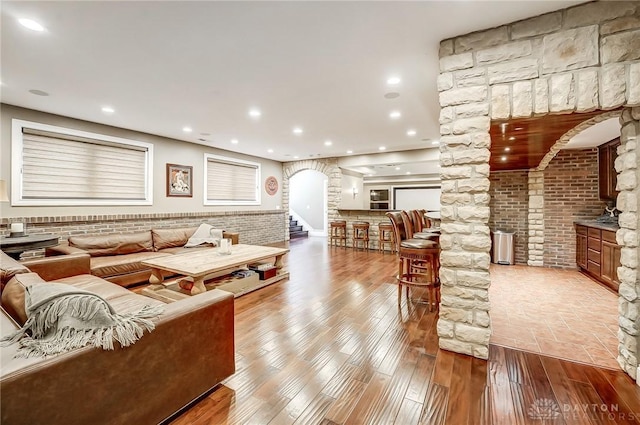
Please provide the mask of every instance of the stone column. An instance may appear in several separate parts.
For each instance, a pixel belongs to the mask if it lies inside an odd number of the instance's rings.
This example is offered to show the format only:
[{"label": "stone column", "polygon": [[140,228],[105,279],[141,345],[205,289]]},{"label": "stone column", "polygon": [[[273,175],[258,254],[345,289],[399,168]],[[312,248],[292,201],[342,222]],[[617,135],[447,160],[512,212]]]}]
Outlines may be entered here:
[{"label": "stone column", "polygon": [[[441,129],[440,158],[442,186],[441,203],[441,267],[440,271],[442,300],[437,328],[440,348],[487,359],[491,331],[490,326],[488,290],[490,285],[489,268],[490,259],[489,252],[491,244],[489,226],[489,173],[490,141],[489,130],[490,124],[486,87],[473,87],[458,89],[450,89],[450,84],[439,80],[440,97],[443,108],[441,114]],[[441,80],[448,75],[443,73]]]},{"label": "stone column", "polygon": [[625,108],[620,119],[621,125],[621,143],[615,165],[618,174],[617,187],[618,192],[617,207],[622,211],[619,217],[619,229],[616,235],[617,243],[622,246],[621,259],[621,266],[617,271],[620,282],[619,293],[619,328],[618,332],[619,346],[618,362],[623,370],[638,380],[637,372],[639,351],[638,351],[640,332],[640,286],[638,262],[638,224],[639,194],[640,190],[638,184],[639,178],[638,171],[640,167],[638,163],[637,144],[640,133],[640,107],[634,108]]},{"label": "stone column", "polygon": [[530,266],[543,266],[544,242],[544,172],[532,170],[528,174],[528,193],[529,197],[528,214],[529,240],[528,238],[528,259],[527,264]]}]

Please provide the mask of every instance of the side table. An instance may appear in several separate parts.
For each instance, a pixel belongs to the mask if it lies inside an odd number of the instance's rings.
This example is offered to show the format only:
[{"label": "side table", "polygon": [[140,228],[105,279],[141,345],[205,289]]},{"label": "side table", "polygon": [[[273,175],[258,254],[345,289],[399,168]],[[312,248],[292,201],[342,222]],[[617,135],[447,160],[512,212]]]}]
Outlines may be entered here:
[{"label": "side table", "polygon": [[58,236],[51,234],[36,234],[20,237],[0,237],[0,249],[14,259],[19,260],[22,253],[26,251],[39,249],[57,245],[59,240]]}]

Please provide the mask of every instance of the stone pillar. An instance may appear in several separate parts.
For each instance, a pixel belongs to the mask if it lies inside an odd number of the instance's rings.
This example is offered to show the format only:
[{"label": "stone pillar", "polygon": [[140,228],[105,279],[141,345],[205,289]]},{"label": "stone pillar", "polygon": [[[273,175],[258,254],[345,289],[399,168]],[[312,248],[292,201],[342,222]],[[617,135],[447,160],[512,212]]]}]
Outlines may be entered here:
[{"label": "stone pillar", "polygon": [[528,214],[529,240],[528,238],[528,259],[527,264],[530,266],[543,266],[544,242],[544,172],[532,170],[528,174],[528,193],[529,197]]},{"label": "stone pillar", "polygon": [[[489,251],[491,244],[489,226],[489,156],[490,139],[489,132],[490,121],[486,87],[470,87],[450,90],[450,85],[440,81],[442,111],[440,119],[441,123],[440,159],[441,171],[441,263],[440,276],[442,285],[441,294],[440,316],[437,327],[440,348],[487,359],[491,331],[490,326],[488,289],[490,285],[489,269],[490,259]],[[450,64],[440,63],[445,68]]]},{"label": "stone pillar", "polygon": [[640,167],[638,162],[637,145],[640,134],[640,107],[625,108],[620,119],[621,125],[621,143],[615,165],[618,175],[617,188],[620,192],[617,201],[617,207],[622,211],[619,216],[619,229],[616,235],[617,243],[622,246],[621,259],[621,266],[617,271],[620,282],[619,293],[619,328],[618,332],[619,346],[618,362],[623,370],[633,377],[637,379],[638,351],[640,332],[640,280],[638,264],[638,224],[639,194],[640,190],[638,184],[639,178],[638,171]]}]

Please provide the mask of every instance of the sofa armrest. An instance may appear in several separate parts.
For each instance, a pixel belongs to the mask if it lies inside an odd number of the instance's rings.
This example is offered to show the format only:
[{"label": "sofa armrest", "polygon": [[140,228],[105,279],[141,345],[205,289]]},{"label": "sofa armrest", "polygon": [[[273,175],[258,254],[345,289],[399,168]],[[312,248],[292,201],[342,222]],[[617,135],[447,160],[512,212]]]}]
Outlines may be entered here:
[{"label": "sofa armrest", "polygon": [[239,244],[239,233],[235,232],[230,232],[224,231],[223,234],[223,238],[229,239],[232,241],[232,245]]},{"label": "sofa armrest", "polygon": [[80,254],[84,254],[89,255],[88,251],[75,247],[68,245],[68,243],[63,243],[53,247],[45,248],[45,257],[65,255]]},{"label": "sofa armrest", "polygon": [[90,263],[90,256],[86,253],[83,254],[63,255],[26,260],[21,263],[28,268],[31,272],[37,273],[40,277],[46,281],[50,281],[83,274],[91,274]]},{"label": "sofa armrest", "polygon": [[[0,390],[2,394],[2,407],[0,422],[5,423],[42,424],[57,425],[105,423],[122,424],[155,424],[160,423],[235,372],[234,344],[234,296],[218,289],[186,299],[168,304],[156,324],[156,329],[129,347],[106,351],[92,347],[86,347],[49,358],[14,359],[18,364],[13,368],[11,364],[2,365],[6,371],[0,378]],[[153,389],[144,393],[144,401],[131,395],[140,393],[140,387]],[[71,400],[82,400],[71,408],[60,408]],[[1,349],[12,349],[15,345]]]}]

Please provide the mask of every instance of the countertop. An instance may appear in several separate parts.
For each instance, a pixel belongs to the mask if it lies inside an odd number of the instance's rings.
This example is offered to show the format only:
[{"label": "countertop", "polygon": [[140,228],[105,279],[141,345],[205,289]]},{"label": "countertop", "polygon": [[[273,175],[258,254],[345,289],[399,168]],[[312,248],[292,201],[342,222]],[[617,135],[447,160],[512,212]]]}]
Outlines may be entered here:
[{"label": "countertop", "polygon": [[616,223],[605,223],[599,222],[593,219],[591,220],[577,220],[573,222],[576,224],[600,229],[605,230],[617,231],[619,229],[619,225]]}]

